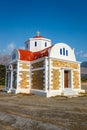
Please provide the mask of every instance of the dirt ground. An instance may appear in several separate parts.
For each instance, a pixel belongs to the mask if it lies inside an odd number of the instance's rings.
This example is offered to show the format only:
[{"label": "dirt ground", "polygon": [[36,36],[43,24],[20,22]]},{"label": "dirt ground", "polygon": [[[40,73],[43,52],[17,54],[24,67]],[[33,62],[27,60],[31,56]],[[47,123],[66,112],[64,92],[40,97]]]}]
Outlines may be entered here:
[{"label": "dirt ground", "polygon": [[[1,89],[0,94],[0,130],[87,130],[87,96],[76,97],[72,98],[62,97],[59,96],[55,97],[47,98],[35,95],[31,95],[19,94],[16,95],[12,94],[8,94],[4,92],[3,93]],[[82,86],[87,90],[87,86],[86,84]]]}]

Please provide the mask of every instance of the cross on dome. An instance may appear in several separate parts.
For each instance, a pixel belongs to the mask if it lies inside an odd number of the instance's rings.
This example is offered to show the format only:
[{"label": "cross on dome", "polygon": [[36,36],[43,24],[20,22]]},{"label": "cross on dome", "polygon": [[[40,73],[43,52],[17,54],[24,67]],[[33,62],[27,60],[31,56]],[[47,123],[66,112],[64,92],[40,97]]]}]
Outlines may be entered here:
[{"label": "cross on dome", "polygon": [[45,38],[42,36],[40,36],[40,32],[38,30],[36,33],[37,35],[33,37],[36,38]]},{"label": "cross on dome", "polygon": [[40,36],[40,33],[41,32],[37,31],[37,36]]}]

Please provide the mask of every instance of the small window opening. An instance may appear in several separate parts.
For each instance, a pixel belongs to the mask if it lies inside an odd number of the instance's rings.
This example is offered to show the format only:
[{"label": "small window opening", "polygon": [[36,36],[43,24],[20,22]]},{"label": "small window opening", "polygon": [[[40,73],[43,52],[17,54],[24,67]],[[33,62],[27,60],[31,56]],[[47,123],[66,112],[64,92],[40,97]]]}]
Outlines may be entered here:
[{"label": "small window opening", "polygon": [[47,43],[45,41],[45,47],[47,47]]},{"label": "small window opening", "polygon": [[60,47],[60,55],[62,55],[62,49]]},{"label": "small window opening", "polygon": [[35,46],[37,46],[37,42],[35,42]]},{"label": "small window opening", "polygon": [[26,48],[28,49],[28,44],[26,44]]},{"label": "small window opening", "polygon": [[66,56],[68,56],[68,50],[66,50]]},{"label": "small window opening", "polygon": [[63,48],[63,55],[65,55],[65,48]]}]

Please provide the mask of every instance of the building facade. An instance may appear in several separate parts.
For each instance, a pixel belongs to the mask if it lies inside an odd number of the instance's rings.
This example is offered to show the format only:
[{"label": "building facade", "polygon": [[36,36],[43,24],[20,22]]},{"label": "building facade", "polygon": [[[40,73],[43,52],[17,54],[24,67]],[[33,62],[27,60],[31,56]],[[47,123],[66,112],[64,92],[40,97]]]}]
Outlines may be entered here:
[{"label": "building facade", "polygon": [[6,84],[5,91],[15,93],[32,93],[48,97],[60,95],[65,96],[73,95],[72,96],[78,95],[78,93],[84,91],[81,89],[80,70],[80,63],[76,61],[75,55],[74,53],[74,49],[64,43],[60,43],[54,44],[52,47],[52,43],[50,39],[45,38],[42,36],[41,36],[38,35],[32,38],[31,38],[25,42],[25,50],[20,49],[16,49],[12,52],[11,56],[11,60],[9,64],[7,65],[6,74]]}]

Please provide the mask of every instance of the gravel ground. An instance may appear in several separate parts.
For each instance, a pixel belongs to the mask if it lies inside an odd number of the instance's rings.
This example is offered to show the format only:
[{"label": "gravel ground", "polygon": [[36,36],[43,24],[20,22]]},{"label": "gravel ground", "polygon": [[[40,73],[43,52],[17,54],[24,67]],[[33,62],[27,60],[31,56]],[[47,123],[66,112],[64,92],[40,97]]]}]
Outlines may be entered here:
[{"label": "gravel ground", "polygon": [[[0,91],[0,130],[87,130],[87,96],[83,96],[79,97],[71,98],[56,96],[58,97],[47,98],[35,95],[18,94],[16,95],[12,94],[8,94],[4,92]],[[86,84],[83,88],[87,88]]]}]

